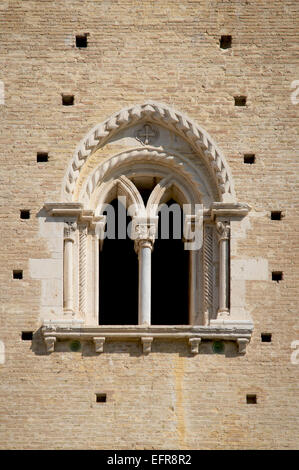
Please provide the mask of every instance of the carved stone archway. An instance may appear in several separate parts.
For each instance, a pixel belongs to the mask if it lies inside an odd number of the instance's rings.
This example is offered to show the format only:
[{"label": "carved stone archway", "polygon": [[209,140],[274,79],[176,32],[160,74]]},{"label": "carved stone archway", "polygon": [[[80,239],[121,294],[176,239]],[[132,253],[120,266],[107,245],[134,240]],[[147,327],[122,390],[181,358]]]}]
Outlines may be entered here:
[{"label": "carved stone archway", "polygon": [[[56,338],[80,337],[94,340],[97,352],[101,352],[106,338],[140,338],[145,352],[149,352],[153,338],[186,338],[189,342],[192,352],[197,354],[201,338],[237,340],[240,353],[244,353],[246,345],[250,339],[253,326],[250,316],[240,304],[235,302],[230,282],[231,269],[230,242],[232,231],[248,213],[250,209],[248,205],[237,202],[232,175],[224,156],[208,133],[186,116],[163,104],[149,101],[122,110],[91,130],[78,145],[70,162],[63,180],[60,203],[47,203],[44,207],[50,217],[54,217],[64,223],[64,251],[63,255],[64,277],[64,308],[59,319],[44,322],[43,332],[49,351],[53,350]],[[99,238],[104,231],[106,220],[101,207],[110,200],[115,191],[126,196],[134,208],[132,216],[137,249],[140,254],[140,271],[145,279],[150,279],[149,272],[143,272],[143,268],[148,262],[155,237],[155,221],[158,213],[151,207],[160,202],[170,189],[175,187],[192,208],[186,220],[191,232],[199,232],[203,245],[196,247],[190,257],[190,281],[192,296],[190,303],[190,324],[179,328],[151,326],[148,302],[145,313],[140,307],[139,324],[132,327],[120,326],[109,328],[97,324],[98,298],[99,293],[98,280]],[[160,178],[150,196],[146,208],[129,169],[133,167],[136,174],[148,175],[153,167]],[[151,139],[159,136],[166,130],[187,143],[190,154],[170,149],[164,145],[151,146]],[[114,152],[112,143],[118,139],[121,133],[129,135],[130,130],[135,135],[134,143]],[[148,290],[144,284],[141,289],[141,306],[145,298],[145,291],[148,299]],[[105,158],[99,157],[98,151],[106,149]]]},{"label": "carved stone archway", "polygon": [[63,183],[62,192],[62,200],[67,201],[73,200],[74,189],[80,172],[86,161],[95,151],[106,144],[112,136],[116,134],[125,128],[144,120],[156,123],[168,128],[183,137],[192,147],[197,152],[205,159],[207,165],[214,177],[215,183],[219,191],[220,202],[235,202],[236,198],[232,176],[225,157],[207,132],[186,116],[166,105],[152,101],[148,101],[143,104],[126,108],[115,114],[101,124],[95,126],[81,141],[76,149],[68,167]]}]

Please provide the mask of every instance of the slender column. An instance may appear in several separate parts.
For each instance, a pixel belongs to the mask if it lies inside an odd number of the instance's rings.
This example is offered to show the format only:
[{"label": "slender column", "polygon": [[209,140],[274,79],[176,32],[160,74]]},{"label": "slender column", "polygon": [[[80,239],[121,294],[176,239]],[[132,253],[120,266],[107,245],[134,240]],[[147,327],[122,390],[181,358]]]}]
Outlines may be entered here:
[{"label": "slender column", "polygon": [[218,316],[227,316],[229,313],[229,242],[230,228],[229,223],[225,221],[226,222],[219,222],[218,221],[216,225],[219,239],[219,303]]},{"label": "slender column", "polygon": [[63,288],[64,294],[64,313],[74,313],[73,306],[73,253],[74,233],[77,228],[76,222],[66,222],[64,229],[64,283]]},{"label": "slender column", "polygon": [[139,273],[139,297],[138,320],[138,324],[151,324],[151,256],[152,244],[147,241],[140,241],[138,249]]},{"label": "slender column", "polygon": [[142,325],[146,324],[151,325],[151,253],[153,246],[155,235],[156,224],[144,223],[138,223],[135,227],[135,250],[138,254],[139,270],[139,282],[138,305],[138,324]]}]

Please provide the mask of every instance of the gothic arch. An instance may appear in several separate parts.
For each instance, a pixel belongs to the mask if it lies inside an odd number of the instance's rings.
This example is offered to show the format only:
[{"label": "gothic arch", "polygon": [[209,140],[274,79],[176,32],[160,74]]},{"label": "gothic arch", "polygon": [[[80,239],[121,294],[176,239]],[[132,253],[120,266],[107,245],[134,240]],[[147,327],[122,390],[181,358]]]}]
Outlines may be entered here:
[{"label": "gothic arch", "polygon": [[218,190],[220,202],[235,202],[236,198],[232,176],[228,165],[224,156],[207,132],[186,116],[166,105],[158,103],[154,101],[148,101],[143,104],[126,108],[115,114],[101,124],[95,126],[81,141],[76,149],[69,165],[63,182],[62,195],[62,200],[67,201],[74,201],[74,192],[80,172],[88,157],[101,147],[105,145],[111,137],[120,131],[137,123],[145,120],[162,125],[183,137],[191,146],[195,152],[203,157],[214,178],[215,184]]},{"label": "gothic arch", "polygon": [[135,203],[133,197],[129,198],[132,204],[136,204],[138,212],[142,212],[143,201],[141,204],[139,193],[135,187],[125,175],[129,175],[134,163],[134,173],[150,173],[154,170],[158,174],[164,179],[169,177],[172,185],[175,184],[177,189],[185,196],[183,203],[193,205],[197,203],[206,203],[208,207],[213,200],[213,195],[208,187],[197,172],[197,170],[182,157],[171,155],[156,149],[146,148],[130,150],[114,156],[104,163],[101,163],[86,180],[79,195],[79,200],[91,209],[96,209],[103,204],[106,192],[105,187],[109,187],[115,185],[117,181],[123,183],[126,179],[126,188],[135,194]]}]

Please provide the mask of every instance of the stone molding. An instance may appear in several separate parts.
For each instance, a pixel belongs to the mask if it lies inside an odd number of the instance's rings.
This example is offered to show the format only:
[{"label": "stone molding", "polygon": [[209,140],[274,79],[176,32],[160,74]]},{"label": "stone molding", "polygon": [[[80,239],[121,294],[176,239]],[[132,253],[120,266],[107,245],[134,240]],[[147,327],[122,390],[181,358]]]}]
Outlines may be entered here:
[{"label": "stone molding", "polygon": [[187,340],[193,355],[199,353],[199,345],[203,339],[210,340],[220,340],[235,341],[238,346],[238,352],[243,355],[246,351],[246,347],[250,340],[253,328],[253,323],[244,321],[235,323],[231,321],[224,324],[209,326],[163,326],[157,325],[145,326],[141,325],[131,326],[104,326],[92,327],[76,325],[71,321],[72,326],[68,326],[66,321],[58,323],[45,321],[41,330],[48,352],[53,352],[55,343],[57,341],[69,340],[74,339],[94,342],[96,352],[101,353],[106,340],[140,340],[143,346],[143,352],[146,354],[151,351],[151,345],[154,339],[160,339]]},{"label": "stone molding", "polygon": [[208,133],[185,115],[173,109],[167,105],[153,101],[148,101],[143,104],[126,108],[115,114],[101,124],[96,126],[84,137],[75,151],[68,167],[63,183],[62,195],[63,199],[71,200],[79,174],[88,157],[101,147],[114,135],[121,130],[140,121],[146,121],[158,123],[172,130],[180,135],[198,152],[202,155],[214,175],[215,181],[219,190],[222,201],[226,200],[235,201],[235,193],[233,181],[231,173],[225,158]]},{"label": "stone molding", "polygon": [[[87,202],[98,185],[100,181],[102,181],[106,174],[112,170],[116,170],[123,164],[129,165],[132,160],[135,163],[139,162],[146,163],[150,162],[161,163],[165,166],[173,170],[177,170],[180,175],[185,177],[188,182],[193,186],[194,193],[200,193],[201,199],[207,194],[207,189],[204,185],[197,170],[192,163],[181,156],[170,154],[162,150],[150,148],[142,148],[140,149],[132,149],[115,155],[99,165],[88,177],[80,193],[79,200]],[[118,177],[123,184],[122,176]]]}]

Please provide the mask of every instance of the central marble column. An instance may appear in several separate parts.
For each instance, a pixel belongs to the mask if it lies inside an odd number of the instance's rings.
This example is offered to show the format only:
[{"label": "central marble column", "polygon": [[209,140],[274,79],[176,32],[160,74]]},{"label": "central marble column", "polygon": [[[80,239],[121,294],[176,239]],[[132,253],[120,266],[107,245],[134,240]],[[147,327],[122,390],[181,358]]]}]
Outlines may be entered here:
[{"label": "central marble column", "polygon": [[139,270],[139,281],[138,304],[138,325],[151,325],[151,254],[153,247],[155,236],[156,224],[145,222],[141,223],[135,222],[135,229],[134,233],[135,243],[135,250],[138,254]]},{"label": "central marble column", "polygon": [[151,321],[151,259],[152,243],[146,240],[139,242],[138,249],[139,273],[139,291],[138,324],[146,324],[150,325]]}]

